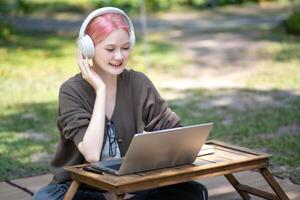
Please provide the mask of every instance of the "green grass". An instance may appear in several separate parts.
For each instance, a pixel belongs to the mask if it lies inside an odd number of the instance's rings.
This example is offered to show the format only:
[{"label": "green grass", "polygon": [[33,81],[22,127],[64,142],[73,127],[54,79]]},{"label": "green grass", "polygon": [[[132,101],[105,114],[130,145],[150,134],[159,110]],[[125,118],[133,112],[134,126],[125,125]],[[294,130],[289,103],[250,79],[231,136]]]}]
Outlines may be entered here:
[{"label": "green grass", "polygon": [[[95,6],[95,2],[93,2],[89,0],[78,0],[74,1],[70,0],[54,0],[50,1],[40,0],[20,0],[19,3],[18,15],[31,14],[31,15],[38,14],[42,14],[42,15],[46,14],[51,15],[55,13],[66,12],[73,13],[84,12],[87,10],[91,9]],[[1,0],[0,7],[0,13],[12,13],[16,12],[16,6],[15,1],[5,0]],[[42,12],[40,11],[43,10]]]},{"label": "green grass", "polygon": [[280,30],[274,30],[273,34],[265,34],[263,38],[271,41],[271,44],[266,46],[265,48],[261,50],[261,54],[267,57],[263,61],[256,66],[257,73],[248,80],[248,87],[264,86],[268,88],[285,89],[292,89],[299,90],[300,74],[299,72],[300,68],[300,45],[299,47],[300,38],[292,35],[287,35]]}]

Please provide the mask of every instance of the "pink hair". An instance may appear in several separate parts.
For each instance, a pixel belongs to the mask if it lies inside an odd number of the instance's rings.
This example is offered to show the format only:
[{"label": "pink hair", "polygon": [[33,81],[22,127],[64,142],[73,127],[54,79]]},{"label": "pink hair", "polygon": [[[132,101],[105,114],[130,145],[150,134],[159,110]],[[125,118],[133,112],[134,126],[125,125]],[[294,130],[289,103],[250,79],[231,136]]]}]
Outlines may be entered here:
[{"label": "pink hair", "polygon": [[121,28],[125,30],[130,34],[129,31],[129,26],[127,22],[125,17],[123,15],[116,13],[108,13],[96,17],[93,19],[91,21],[88,25],[85,32],[87,34],[92,38],[94,45],[100,42],[113,31]]}]

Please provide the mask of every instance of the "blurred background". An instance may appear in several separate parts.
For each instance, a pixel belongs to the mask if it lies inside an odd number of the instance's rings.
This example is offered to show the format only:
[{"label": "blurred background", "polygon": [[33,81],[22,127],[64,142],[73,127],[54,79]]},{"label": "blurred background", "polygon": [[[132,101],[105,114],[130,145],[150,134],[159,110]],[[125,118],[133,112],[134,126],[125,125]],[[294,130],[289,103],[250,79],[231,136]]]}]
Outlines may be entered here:
[{"label": "blurred background", "polygon": [[84,19],[92,10],[104,6],[117,6],[127,11],[133,20],[137,36],[137,43],[127,67],[147,73],[162,95],[181,118],[184,125],[211,122],[215,124],[210,139],[216,139],[273,154],[270,164],[271,171],[279,177],[288,177],[292,182],[300,184],[300,35],[300,4],[299,0],[131,0],[6,0],[0,0],[0,164],[0,181],[48,173],[48,164],[56,149],[59,134],[56,127],[58,90],[61,84],[70,77],[79,72],[75,59],[76,43],[80,26]]}]

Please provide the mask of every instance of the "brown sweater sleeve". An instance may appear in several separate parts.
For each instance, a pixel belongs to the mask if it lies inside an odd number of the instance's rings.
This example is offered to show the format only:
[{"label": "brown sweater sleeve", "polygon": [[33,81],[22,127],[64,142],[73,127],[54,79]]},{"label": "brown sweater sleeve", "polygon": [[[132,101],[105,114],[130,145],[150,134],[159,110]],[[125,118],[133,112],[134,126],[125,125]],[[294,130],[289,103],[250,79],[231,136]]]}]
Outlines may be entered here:
[{"label": "brown sweater sleeve", "polygon": [[75,87],[69,83],[67,84],[63,84],[60,89],[59,96],[59,114],[57,122],[58,127],[62,135],[66,139],[75,141],[76,147],[82,141],[86,130],[90,121],[91,117],[91,111],[89,111],[87,103]]},{"label": "brown sweater sleeve", "polygon": [[150,80],[144,75],[144,84],[142,95],[143,93],[142,100],[142,117],[145,124],[145,131],[150,131],[166,129],[181,126],[180,122],[180,118],[170,109],[167,103],[160,95]]}]

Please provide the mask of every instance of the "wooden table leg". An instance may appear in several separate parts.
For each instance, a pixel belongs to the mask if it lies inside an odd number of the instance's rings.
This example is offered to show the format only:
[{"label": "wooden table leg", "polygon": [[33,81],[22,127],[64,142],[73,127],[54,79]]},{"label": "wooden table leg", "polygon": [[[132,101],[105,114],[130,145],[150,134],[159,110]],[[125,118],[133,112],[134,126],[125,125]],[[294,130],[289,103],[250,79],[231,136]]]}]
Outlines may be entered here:
[{"label": "wooden table leg", "polygon": [[80,182],[74,180],[74,182],[73,180],[69,188],[68,189],[68,190],[64,197],[64,200],[72,200],[72,199],[77,191],[80,185]]},{"label": "wooden table leg", "polygon": [[113,193],[113,195],[112,199],[115,200],[123,200],[125,196],[125,194],[119,194]]},{"label": "wooden table leg", "polygon": [[232,185],[235,189],[240,195],[244,200],[249,200],[252,198],[248,195],[249,194],[245,192],[238,189],[238,187],[240,184],[237,179],[232,175],[234,174],[228,174],[224,176],[227,178],[227,179]]},{"label": "wooden table leg", "polygon": [[281,200],[289,200],[288,196],[287,196],[283,190],[274,178],[272,174],[271,174],[267,168],[262,168],[259,170],[262,175],[271,187],[273,190]]}]

